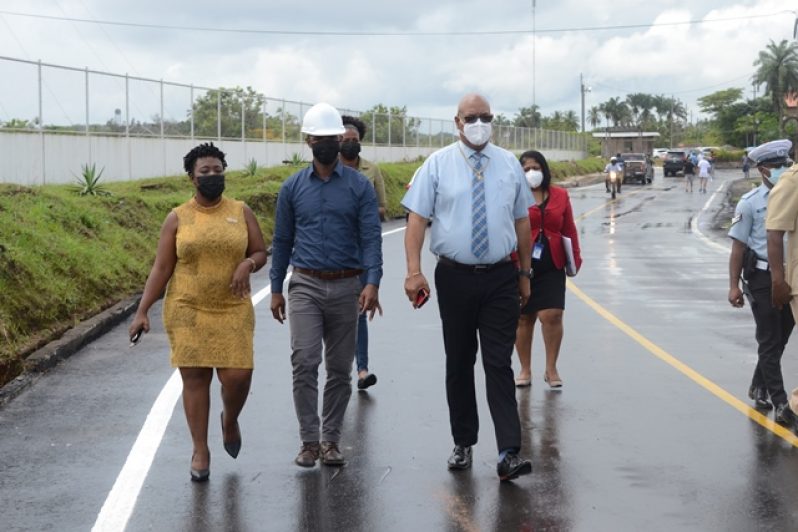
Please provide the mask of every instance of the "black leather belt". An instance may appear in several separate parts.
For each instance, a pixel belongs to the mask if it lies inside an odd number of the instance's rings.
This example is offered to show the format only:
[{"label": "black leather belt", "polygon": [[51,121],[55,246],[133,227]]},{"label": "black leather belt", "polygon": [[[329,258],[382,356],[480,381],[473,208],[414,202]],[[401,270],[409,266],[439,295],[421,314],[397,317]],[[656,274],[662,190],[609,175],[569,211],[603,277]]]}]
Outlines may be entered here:
[{"label": "black leather belt", "polygon": [[513,263],[509,257],[508,257],[498,262],[490,264],[466,264],[457,262],[443,256],[438,256],[438,263],[461,270],[468,271],[474,273],[483,273],[488,272],[498,267]]},{"label": "black leather belt", "polygon": [[363,273],[363,269],[352,269],[332,271],[325,271],[313,270],[300,267],[294,266],[292,271],[324,280],[336,280],[349,278],[357,276]]}]

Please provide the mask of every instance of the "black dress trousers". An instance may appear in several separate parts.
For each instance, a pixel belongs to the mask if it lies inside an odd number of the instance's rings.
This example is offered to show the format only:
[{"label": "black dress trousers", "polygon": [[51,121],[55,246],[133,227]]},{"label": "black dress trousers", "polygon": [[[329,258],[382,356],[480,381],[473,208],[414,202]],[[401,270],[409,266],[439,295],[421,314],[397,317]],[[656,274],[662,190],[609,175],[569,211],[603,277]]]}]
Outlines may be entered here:
[{"label": "black dress trousers", "polygon": [[793,316],[789,305],[784,305],[781,311],[772,306],[771,291],[771,277],[770,272],[762,270],[755,270],[748,280],[749,300],[756,325],[756,338],[758,345],[758,361],[752,380],[752,385],[766,389],[775,407],[787,402],[787,397],[784,388],[781,367],[781,358],[790,335],[795,324]]},{"label": "black dress trousers", "polygon": [[459,268],[439,262],[435,271],[435,282],[442,324],[446,361],[446,387],[452,436],[456,445],[470,446],[477,442],[479,425],[475,392],[474,372],[477,350],[481,346],[482,360],[486,378],[487,399],[495,430],[498,450],[521,447],[521,432],[511,363],[518,319],[520,314],[517,270],[512,262],[501,263],[486,271],[476,271]]}]

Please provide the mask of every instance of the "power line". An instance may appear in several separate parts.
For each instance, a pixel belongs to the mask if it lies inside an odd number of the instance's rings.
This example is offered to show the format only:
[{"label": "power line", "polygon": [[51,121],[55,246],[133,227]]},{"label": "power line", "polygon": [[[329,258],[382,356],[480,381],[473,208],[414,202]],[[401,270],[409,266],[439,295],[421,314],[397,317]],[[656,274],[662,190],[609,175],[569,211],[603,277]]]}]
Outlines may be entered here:
[{"label": "power line", "polygon": [[[671,95],[695,92],[700,92],[709,89],[719,87],[744,79],[749,79],[751,76],[747,74],[736,78],[715,84],[703,87],[691,89],[687,89],[678,91],[671,91]],[[595,82],[594,85],[600,87],[617,91],[627,94],[629,93],[628,87],[625,89],[608,85],[602,82]]]},{"label": "power line", "polygon": [[[180,31],[278,35],[341,36],[451,36],[474,35],[521,35],[532,34],[533,31],[526,29],[511,30],[443,31],[439,32],[405,31],[386,32],[370,31],[321,31],[299,30],[282,30],[204,27],[138,23],[106,20],[95,20],[80,18],[16,12],[0,10],[0,14],[41,19],[117,26]],[[713,23],[774,17],[793,12],[788,10],[784,10],[779,12],[767,14],[672,22],[618,25],[610,26],[593,26],[562,28],[536,29],[533,33],[554,33],[604,31],[676,26]]]}]

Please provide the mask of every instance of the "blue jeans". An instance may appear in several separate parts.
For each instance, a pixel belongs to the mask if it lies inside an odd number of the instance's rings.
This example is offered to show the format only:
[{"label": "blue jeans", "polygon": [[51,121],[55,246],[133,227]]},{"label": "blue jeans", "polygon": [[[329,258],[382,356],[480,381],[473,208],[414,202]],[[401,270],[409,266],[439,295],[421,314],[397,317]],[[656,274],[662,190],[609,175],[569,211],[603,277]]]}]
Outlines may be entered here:
[{"label": "blue jeans", "polygon": [[368,341],[367,314],[363,313],[359,315],[357,327],[357,336],[355,349],[356,355],[357,371],[368,371]]},{"label": "blue jeans", "polygon": [[[355,350],[357,369],[358,372],[363,371],[368,371],[368,341],[367,314],[362,312],[359,316],[357,327],[357,333]],[[365,272],[360,276],[361,286],[365,287],[367,280],[367,273]]]}]

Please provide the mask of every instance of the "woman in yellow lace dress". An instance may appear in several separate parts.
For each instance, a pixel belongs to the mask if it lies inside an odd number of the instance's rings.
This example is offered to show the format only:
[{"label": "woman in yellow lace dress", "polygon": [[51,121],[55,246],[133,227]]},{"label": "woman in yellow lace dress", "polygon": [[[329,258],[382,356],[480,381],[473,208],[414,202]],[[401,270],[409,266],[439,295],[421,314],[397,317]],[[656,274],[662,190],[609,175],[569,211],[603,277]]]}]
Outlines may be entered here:
[{"label": "woman in yellow lace dress", "polygon": [[184,157],[184,166],[196,190],[194,197],[169,213],[162,227],[154,264],[148,278],[137,312],[129,329],[131,336],[149,331],[148,311],[167,287],[162,316],[171,346],[171,364],[179,369],[183,383],[183,404],[193,443],[193,451],[190,470],[192,481],[203,481],[209,478],[210,454],[207,439],[210,398],[209,390],[214,367],[222,387],[223,411],[221,417],[224,449],[235,459],[242,444],[237,420],[246,400],[251,381],[253,362],[254,313],[250,297],[250,274],[261,268],[267,260],[263,237],[253,212],[244,203],[223,197],[225,154],[210,143],[197,146]]}]

